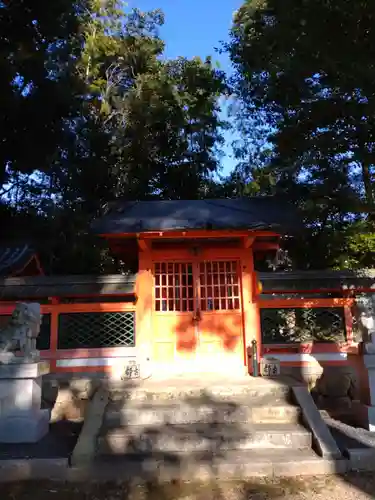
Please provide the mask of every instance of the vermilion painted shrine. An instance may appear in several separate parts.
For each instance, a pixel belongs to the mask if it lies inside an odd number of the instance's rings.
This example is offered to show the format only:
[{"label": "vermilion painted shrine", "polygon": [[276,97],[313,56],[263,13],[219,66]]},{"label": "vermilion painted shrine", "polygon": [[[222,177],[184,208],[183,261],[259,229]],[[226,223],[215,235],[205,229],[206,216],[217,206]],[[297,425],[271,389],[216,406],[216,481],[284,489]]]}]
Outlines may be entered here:
[{"label": "vermilion painted shrine", "polygon": [[358,325],[356,299],[358,293],[371,293],[374,288],[374,276],[368,272],[361,276],[351,273],[256,273],[254,266],[254,258],[266,252],[276,253],[282,236],[291,235],[301,227],[298,215],[292,208],[275,198],[260,198],[178,201],[117,202],[109,206],[105,215],[93,223],[92,230],[101,238],[105,238],[113,254],[125,261],[136,262],[138,270],[134,274],[110,276],[19,276],[20,271],[10,273],[0,281],[0,318],[6,320],[18,300],[33,300],[42,303],[43,323],[39,343],[44,358],[51,360],[52,372],[111,372],[128,359],[148,359],[149,372],[182,373],[252,372],[252,366],[249,360],[249,345],[256,340],[258,359],[272,357],[280,359],[283,369],[320,364],[356,364],[361,329]]}]

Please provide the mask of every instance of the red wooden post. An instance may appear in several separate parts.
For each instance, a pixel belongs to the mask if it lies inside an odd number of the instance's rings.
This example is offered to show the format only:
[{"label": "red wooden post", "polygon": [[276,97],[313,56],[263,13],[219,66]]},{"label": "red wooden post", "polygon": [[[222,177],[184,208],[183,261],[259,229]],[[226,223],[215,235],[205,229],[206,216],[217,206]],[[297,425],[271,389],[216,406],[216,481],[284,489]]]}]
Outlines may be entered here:
[{"label": "red wooden post", "polygon": [[348,344],[352,344],[354,340],[353,337],[353,317],[352,313],[351,306],[347,305],[344,308],[345,327],[346,331],[346,340]]},{"label": "red wooden post", "polygon": [[57,308],[51,306],[51,312],[50,335],[50,351],[51,355],[50,364],[50,372],[56,371],[56,363],[58,343],[58,316],[59,314]]}]

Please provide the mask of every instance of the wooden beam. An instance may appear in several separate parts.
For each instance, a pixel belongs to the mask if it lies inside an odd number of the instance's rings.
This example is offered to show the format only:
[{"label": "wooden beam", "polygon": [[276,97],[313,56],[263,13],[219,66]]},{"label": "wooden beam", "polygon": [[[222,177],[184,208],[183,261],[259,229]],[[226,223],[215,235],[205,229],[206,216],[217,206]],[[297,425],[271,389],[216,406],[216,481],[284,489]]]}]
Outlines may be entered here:
[{"label": "wooden beam", "polygon": [[248,234],[248,232],[241,231],[219,230],[185,230],[183,231],[162,231],[142,233],[142,238],[147,239],[196,239],[203,238],[201,239],[218,238],[237,238],[246,237]]},{"label": "wooden beam", "polygon": [[306,299],[297,298],[293,299],[282,299],[260,300],[259,303],[259,307],[262,309],[273,309],[296,308],[332,308],[338,307],[353,306],[355,303],[355,299],[347,298],[310,298]]},{"label": "wooden beam", "polygon": [[119,239],[134,238],[136,237],[144,239],[157,239],[196,238],[242,238],[251,236],[252,237],[279,237],[281,234],[270,231],[242,230],[205,230],[200,230],[160,231],[153,231],[137,233],[101,234],[100,236],[107,239]]},{"label": "wooden beam", "polygon": [[246,236],[244,239],[244,247],[245,249],[249,249],[253,244],[255,240],[255,237],[253,236]]},{"label": "wooden beam", "polygon": [[261,251],[278,250],[280,246],[278,242],[266,242],[258,241],[254,243],[253,248],[254,251]]},{"label": "wooden beam", "polygon": [[139,249],[142,251],[147,251],[149,247],[147,242],[142,238],[137,238]]}]

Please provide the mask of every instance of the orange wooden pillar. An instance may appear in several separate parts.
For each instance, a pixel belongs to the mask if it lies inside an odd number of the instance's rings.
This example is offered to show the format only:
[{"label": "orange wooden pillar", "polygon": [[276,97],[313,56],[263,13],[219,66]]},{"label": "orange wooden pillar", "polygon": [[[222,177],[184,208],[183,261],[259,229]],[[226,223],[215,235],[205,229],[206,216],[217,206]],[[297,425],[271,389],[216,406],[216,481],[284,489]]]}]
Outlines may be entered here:
[{"label": "orange wooden pillar", "polygon": [[249,373],[252,371],[252,366],[248,364],[249,359],[248,355],[251,351],[251,342],[256,339],[257,343],[258,353],[258,360],[260,359],[261,347],[261,335],[260,314],[259,303],[257,295],[256,274],[254,268],[253,253],[251,247],[251,240],[245,239],[244,248],[241,260],[242,280],[243,306],[244,339],[245,357],[245,363]]},{"label": "orange wooden pillar", "polygon": [[151,250],[147,241],[139,240],[139,265],[136,283],[136,293],[137,297],[136,308],[136,347],[142,352],[152,359],[152,347],[153,337],[152,312],[153,290],[152,265]]}]

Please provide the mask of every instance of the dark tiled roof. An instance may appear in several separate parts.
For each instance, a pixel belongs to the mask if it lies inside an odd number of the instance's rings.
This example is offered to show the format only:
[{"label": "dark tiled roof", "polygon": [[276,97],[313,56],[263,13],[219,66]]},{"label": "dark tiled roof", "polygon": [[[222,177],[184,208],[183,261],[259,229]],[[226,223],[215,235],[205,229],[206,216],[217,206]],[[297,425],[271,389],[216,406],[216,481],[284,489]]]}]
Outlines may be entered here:
[{"label": "dark tiled roof", "polygon": [[26,244],[22,245],[18,245],[0,246],[0,276],[9,276],[15,273],[22,271],[25,267],[35,255],[35,250]]},{"label": "dark tiled roof", "polygon": [[346,270],[342,271],[322,270],[302,271],[268,272],[261,272],[257,273],[259,279],[262,283],[263,289],[268,291],[275,290],[303,290],[346,289],[362,288],[375,290],[375,269],[365,269],[363,270]]},{"label": "dark tiled roof", "polygon": [[92,224],[92,230],[97,234],[113,234],[168,230],[211,229],[241,229],[277,231],[283,233],[295,231],[301,228],[302,223],[294,207],[273,197],[260,197],[256,198],[217,199],[201,200],[163,200],[132,202],[119,201],[109,205],[106,214]]},{"label": "dark tiled roof", "polygon": [[136,275],[131,274],[127,275],[87,276],[47,276],[25,277],[0,279],[0,300],[13,299],[19,300],[24,298],[33,299],[55,297],[99,295],[105,296],[110,295],[133,294],[135,289],[135,283]]}]

